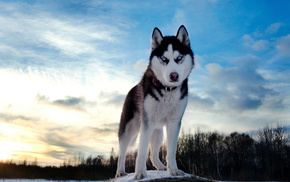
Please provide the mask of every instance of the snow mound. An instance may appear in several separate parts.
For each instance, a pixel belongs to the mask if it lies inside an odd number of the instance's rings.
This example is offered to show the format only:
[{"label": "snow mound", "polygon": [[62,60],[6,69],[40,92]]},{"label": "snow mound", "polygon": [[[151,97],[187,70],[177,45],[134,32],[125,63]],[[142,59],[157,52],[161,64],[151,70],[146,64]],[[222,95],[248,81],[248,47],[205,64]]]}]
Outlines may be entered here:
[{"label": "snow mound", "polygon": [[185,175],[179,176],[173,176],[168,173],[168,171],[163,171],[151,170],[147,170],[147,177],[142,179],[143,180],[135,180],[134,177],[134,173],[130,173],[125,176],[110,180],[113,182],[127,182],[144,181],[148,181],[157,179],[168,178],[179,178],[192,177],[192,175],[190,174],[185,173]]}]

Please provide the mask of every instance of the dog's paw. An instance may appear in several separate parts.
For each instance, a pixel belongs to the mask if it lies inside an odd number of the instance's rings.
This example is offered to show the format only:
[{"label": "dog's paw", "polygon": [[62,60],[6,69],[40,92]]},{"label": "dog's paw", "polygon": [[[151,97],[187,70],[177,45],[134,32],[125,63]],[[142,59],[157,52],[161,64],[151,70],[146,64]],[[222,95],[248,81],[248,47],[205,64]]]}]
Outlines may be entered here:
[{"label": "dog's paw", "polygon": [[173,176],[182,176],[186,174],[181,170],[177,169],[168,169],[169,174]]},{"label": "dog's paw", "polygon": [[153,166],[159,171],[166,171],[167,169],[167,167],[163,164],[160,162],[156,162],[152,164],[154,165]]},{"label": "dog's paw", "polygon": [[135,172],[135,174],[134,179],[139,180],[144,178],[148,176],[147,175],[146,171],[138,171],[140,172]]},{"label": "dog's paw", "polygon": [[158,167],[155,166],[158,171],[166,171],[167,169],[167,167],[163,165],[162,166],[158,166]]},{"label": "dog's paw", "polygon": [[121,177],[127,175],[127,173],[125,172],[118,172],[115,177],[116,178]]}]

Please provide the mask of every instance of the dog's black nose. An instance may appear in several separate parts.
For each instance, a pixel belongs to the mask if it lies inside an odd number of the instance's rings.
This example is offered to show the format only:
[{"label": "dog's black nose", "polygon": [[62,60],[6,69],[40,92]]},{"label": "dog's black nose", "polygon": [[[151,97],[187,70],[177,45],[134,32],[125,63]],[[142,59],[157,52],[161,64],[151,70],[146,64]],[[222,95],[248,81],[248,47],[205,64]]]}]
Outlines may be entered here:
[{"label": "dog's black nose", "polygon": [[177,72],[172,72],[171,74],[170,72],[169,78],[170,76],[170,80],[174,82],[178,80],[179,76]]}]

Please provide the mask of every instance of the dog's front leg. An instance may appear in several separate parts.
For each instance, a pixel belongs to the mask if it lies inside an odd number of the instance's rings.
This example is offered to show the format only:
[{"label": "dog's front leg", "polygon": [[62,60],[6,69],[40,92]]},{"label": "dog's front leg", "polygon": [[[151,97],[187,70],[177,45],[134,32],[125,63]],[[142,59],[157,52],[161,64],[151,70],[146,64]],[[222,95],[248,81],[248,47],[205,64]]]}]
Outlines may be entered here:
[{"label": "dog's front leg", "polygon": [[176,162],[176,152],[178,136],[180,128],[181,121],[172,121],[174,122],[169,122],[166,124],[167,136],[167,158],[166,156],[167,164],[167,169],[170,175],[176,176],[177,175],[184,175],[184,172],[180,170],[178,170]]},{"label": "dog's front leg", "polygon": [[148,147],[151,136],[152,136],[153,128],[148,121],[144,121],[146,122],[142,122],[140,132],[139,145],[138,152],[137,161],[135,169],[135,174],[134,178],[139,180],[143,178],[147,177],[146,168],[146,161],[148,153]]}]

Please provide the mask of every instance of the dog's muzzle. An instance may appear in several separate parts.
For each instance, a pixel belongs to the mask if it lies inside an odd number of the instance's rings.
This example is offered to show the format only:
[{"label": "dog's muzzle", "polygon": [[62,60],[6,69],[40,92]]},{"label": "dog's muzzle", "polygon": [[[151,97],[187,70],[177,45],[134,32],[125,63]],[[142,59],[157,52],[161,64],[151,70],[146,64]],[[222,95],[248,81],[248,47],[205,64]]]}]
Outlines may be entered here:
[{"label": "dog's muzzle", "polygon": [[175,82],[178,81],[179,76],[177,72],[173,72],[171,73],[170,73],[169,77],[171,81],[171,82]]}]

